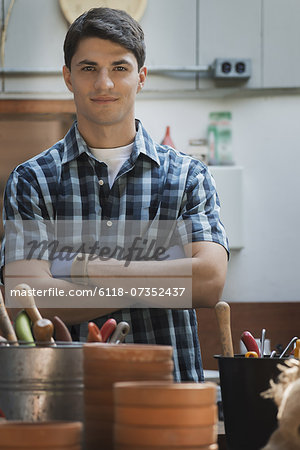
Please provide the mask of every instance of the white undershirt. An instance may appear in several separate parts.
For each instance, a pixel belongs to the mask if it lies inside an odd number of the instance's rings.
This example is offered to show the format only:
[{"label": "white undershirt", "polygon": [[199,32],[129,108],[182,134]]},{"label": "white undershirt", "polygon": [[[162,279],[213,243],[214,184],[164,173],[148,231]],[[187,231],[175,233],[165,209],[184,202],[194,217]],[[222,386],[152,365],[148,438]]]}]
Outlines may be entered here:
[{"label": "white undershirt", "polygon": [[120,169],[123,164],[129,157],[132,151],[133,143],[130,144],[125,146],[114,148],[103,148],[105,149],[97,148],[90,148],[91,153],[101,162],[107,163],[108,168],[108,178],[110,189]]}]

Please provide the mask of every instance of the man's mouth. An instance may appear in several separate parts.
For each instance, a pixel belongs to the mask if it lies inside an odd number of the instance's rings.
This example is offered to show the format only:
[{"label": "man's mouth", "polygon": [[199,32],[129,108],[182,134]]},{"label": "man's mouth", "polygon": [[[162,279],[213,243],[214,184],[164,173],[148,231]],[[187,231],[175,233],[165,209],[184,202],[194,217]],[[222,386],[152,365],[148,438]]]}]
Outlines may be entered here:
[{"label": "man's mouth", "polygon": [[90,98],[92,99],[90,100],[96,103],[101,103],[105,104],[112,103],[118,100],[116,99],[118,98],[107,96],[100,96],[96,97]]}]

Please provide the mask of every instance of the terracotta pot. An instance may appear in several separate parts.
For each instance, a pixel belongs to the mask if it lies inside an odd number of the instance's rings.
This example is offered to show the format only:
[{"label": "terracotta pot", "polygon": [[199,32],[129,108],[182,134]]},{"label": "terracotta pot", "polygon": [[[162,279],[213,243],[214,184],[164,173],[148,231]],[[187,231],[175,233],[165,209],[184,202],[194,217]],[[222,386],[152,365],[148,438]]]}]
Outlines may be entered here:
[{"label": "terracotta pot", "polygon": [[145,379],[160,381],[173,381],[173,373],[166,374],[161,372],[155,372],[139,373],[134,371],[126,372],[128,373],[121,372],[106,378],[99,377],[92,377],[88,375],[86,377],[86,382],[85,384],[87,389],[97,389],[97,386],[101,385],[102,388],[112,387],[114,383],[119,382],[136,380],[134,381],[145,381]]},{"label": "terracotta pot", "polygon": [[[99,403],[103,398],[105,402],[105,395],[107,399],[108,398],[110,399],[106,402],[111,406],[113,405],[113,395],[109,389],[108,391],[105,387],[105,389],[100,391],[100,395],[97,394],[97,389],[86,389],[84,392],[84,406],[91,405],[95,405],[99,406]],[[111,393],[109,394],[104,394],[104,392],[102,396],[101,392],[109,391]]]},{"label": "terracotta pot", "polygon": [[[81,445],[71,446],[62,447],[60,444],[59,446],[52,447],[54,446],[48,447],[49,446],[44,447],[40,447],[41,450],[82,450],[82,446]],[[20,450],[24,448],[27,448],[28,450],[28,447],[22,447],[18,446],[16,447],[5,447],[6,450]],[[0,450],[4,449],[5,448],[0,446]]]},{"label": "terracotta pot", "polygon": [[105,430],[100,427],[101,422],[104,420],[105,408],[109,408],[113,409],[113,383],[117,381],[142,380],[153,380],[153,379],[173,381],[173,372],[172,347],[168,346],[147,345],[141,344],[113,344],[89,343],[84,345],[83,349],[84,359],[84,369],[85,391],[84,395],[85,409],[86,436],[87,450],[113,450],[113,415],[109,415],[111,426],[107,426]]},{"label": "terracotta pot", "polygon": [[178,446],[202,446],[216,443],[217,437],[217,429],[216,425],[204,427],[164,427],[132,426],[115,424],[114,431],[115,443],[138,446],[143,446],[146,442],[148,446],[174,446],[174,450]]},{"label": "terracotta pot", "polygon": [[19,449],[37,449],[42,450],[51,447],[54,449],[59,449],[64,450],[65,448],[80,447],[82,436],[82,422],[62,422],[58,421],[48,422],[31,422],[7,421],[0,424],[0,449],[8,450],[12,447],[15,447]]},{"label": "terracotta pot", "polygon": [[113,424],[112,422],[96,420],[97,419],[91,419],[85,428],[85,432],[89,435],[93,435],[96,430],[98,434],[101,433],[101,441],[100,443],[98,438],[98,448],[101,448],[100,445],[102,442],[102,438],[107,435],[109,438],[112,433],[113,435]]},{"label": "terracotta pot", "polygon": [[182,426],[180,427],[189,426],[207,426],[217,424],[217,406],[213,405],[201,407],[165,407],[129,407],[115,405],[115,423],[132,425],[157,426]]},{"label": "terracotta pot", "polygon": [[218,450],[218,444],[213,444],[206,446],[191,446],[193,447],[187,446],[177,446],[175,447],[174,445],[161,447],[162,446],[136,446],[121,444],[115,444],[114,450]]},{"label": "terracotta pot", "polygon": [[135,361],[131,360],[117,361],[118,360],[110,361],[104,360],[99,362],[99,360],[93,360],[91,361],[86,361],[84,367],[85,371],[85,375],[95,376],[100,378],[103,377],[107,377],[108,373],[112,373],[112,374],[120,372],[125,373],[134,371],[138,373],[158,372],[167,373],[167,374],[172,373],[174,366],[173,360],[159,361]]},{"label": "terracotta pot", "polygon": [[171,383],[165,382],[153,381],[151,382],[122,382],[114,384],[114,393],[115,405],[134,406],[141,406],[184,407],[194,407],[207,406],[215,404],[216,398],[216,385],[210,382],[202,383]]},{"label": "terracotta pot", "polygon": [[98,385],[103,389],[112,389],[113,384],[121,381],[122,382],[135,380],[136,381],[144,381],[147,379],[151,380],[164,381],[173,381],[173,373],[166,374],[158,371],[152,372],[138,373],[133,370],[129,372],[121,372],[109,378],[104,378],[87,375],[85,377],[85,388],[88,390],[96,390]]},{"label": "terracotta pot", "polygon": [[111,386],[110,388],[104,389],[91,389],[93,390],[86,389],[84,392],[85,409],[88,404],[89,406],[90,398],[95,403],[91,403],[97,405],[101,408],[101,405],[113,405],[113,392]]},{"label": "terracotta pot", "polygon": [[86,405],[85,411],[89,418],[97,417],[98,422],[107,421],[107,420],[113,423],[114,419],[114,406],[112,405],[105,405],[104,404],[102,408],[98,407],[101,405],[97,404],[88,404],[90,405]]},{"label": "terracotta pot", "polygon": [[140,344],[117,344],[95,343],[88,343],[84,345],[85,364],[89,359],[89,357],[98,359],[111,361],[115,360],[122,361],[126,361],[127,357],[131,361],[137,361],[144,362],[148,361],[152,362],[157,361],[163,361],[170,360],[172,357],[173,351],[171,346]]}]

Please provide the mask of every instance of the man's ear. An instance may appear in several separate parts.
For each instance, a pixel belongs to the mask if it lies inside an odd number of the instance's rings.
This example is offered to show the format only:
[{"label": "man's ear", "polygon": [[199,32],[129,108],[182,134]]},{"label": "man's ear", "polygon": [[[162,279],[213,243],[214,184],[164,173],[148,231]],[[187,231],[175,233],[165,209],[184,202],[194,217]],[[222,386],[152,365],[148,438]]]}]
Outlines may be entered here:
[{"label": "man's ear", "polygon": [[144,66],[140,69],[139,74],[139,80],[137,89],[137,93],[140,92],[144,85],[146,79],[147,73],[147,68]]},{"label": "man's ear", "polygon": [[65,64],[63,67],[63,75],[65,83],[68,89],[72,92],[73,92],[73,89],[71,79],[71,73],[67,66]]}]

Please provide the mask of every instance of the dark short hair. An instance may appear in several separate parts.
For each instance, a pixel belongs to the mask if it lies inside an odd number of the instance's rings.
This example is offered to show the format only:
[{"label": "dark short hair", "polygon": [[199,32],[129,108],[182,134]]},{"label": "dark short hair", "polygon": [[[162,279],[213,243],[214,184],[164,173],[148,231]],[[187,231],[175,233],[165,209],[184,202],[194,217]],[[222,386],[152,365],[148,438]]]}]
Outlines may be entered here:
[{"label": "dark short hair", "polygon": [[66,35],[64,43],[64,54],[66,67],[71,68],[71,61],[76,51],[81,40],[88,37],[97,37],[102,39],[106,39],[119,44],[129,50],[135,55],[139,69],[144,65],[145,57],[145,51],[144,34],[140,25],[128,14],[124,11],[120,10],[103,7],[91,9],[78,17],[71,25]]}]

